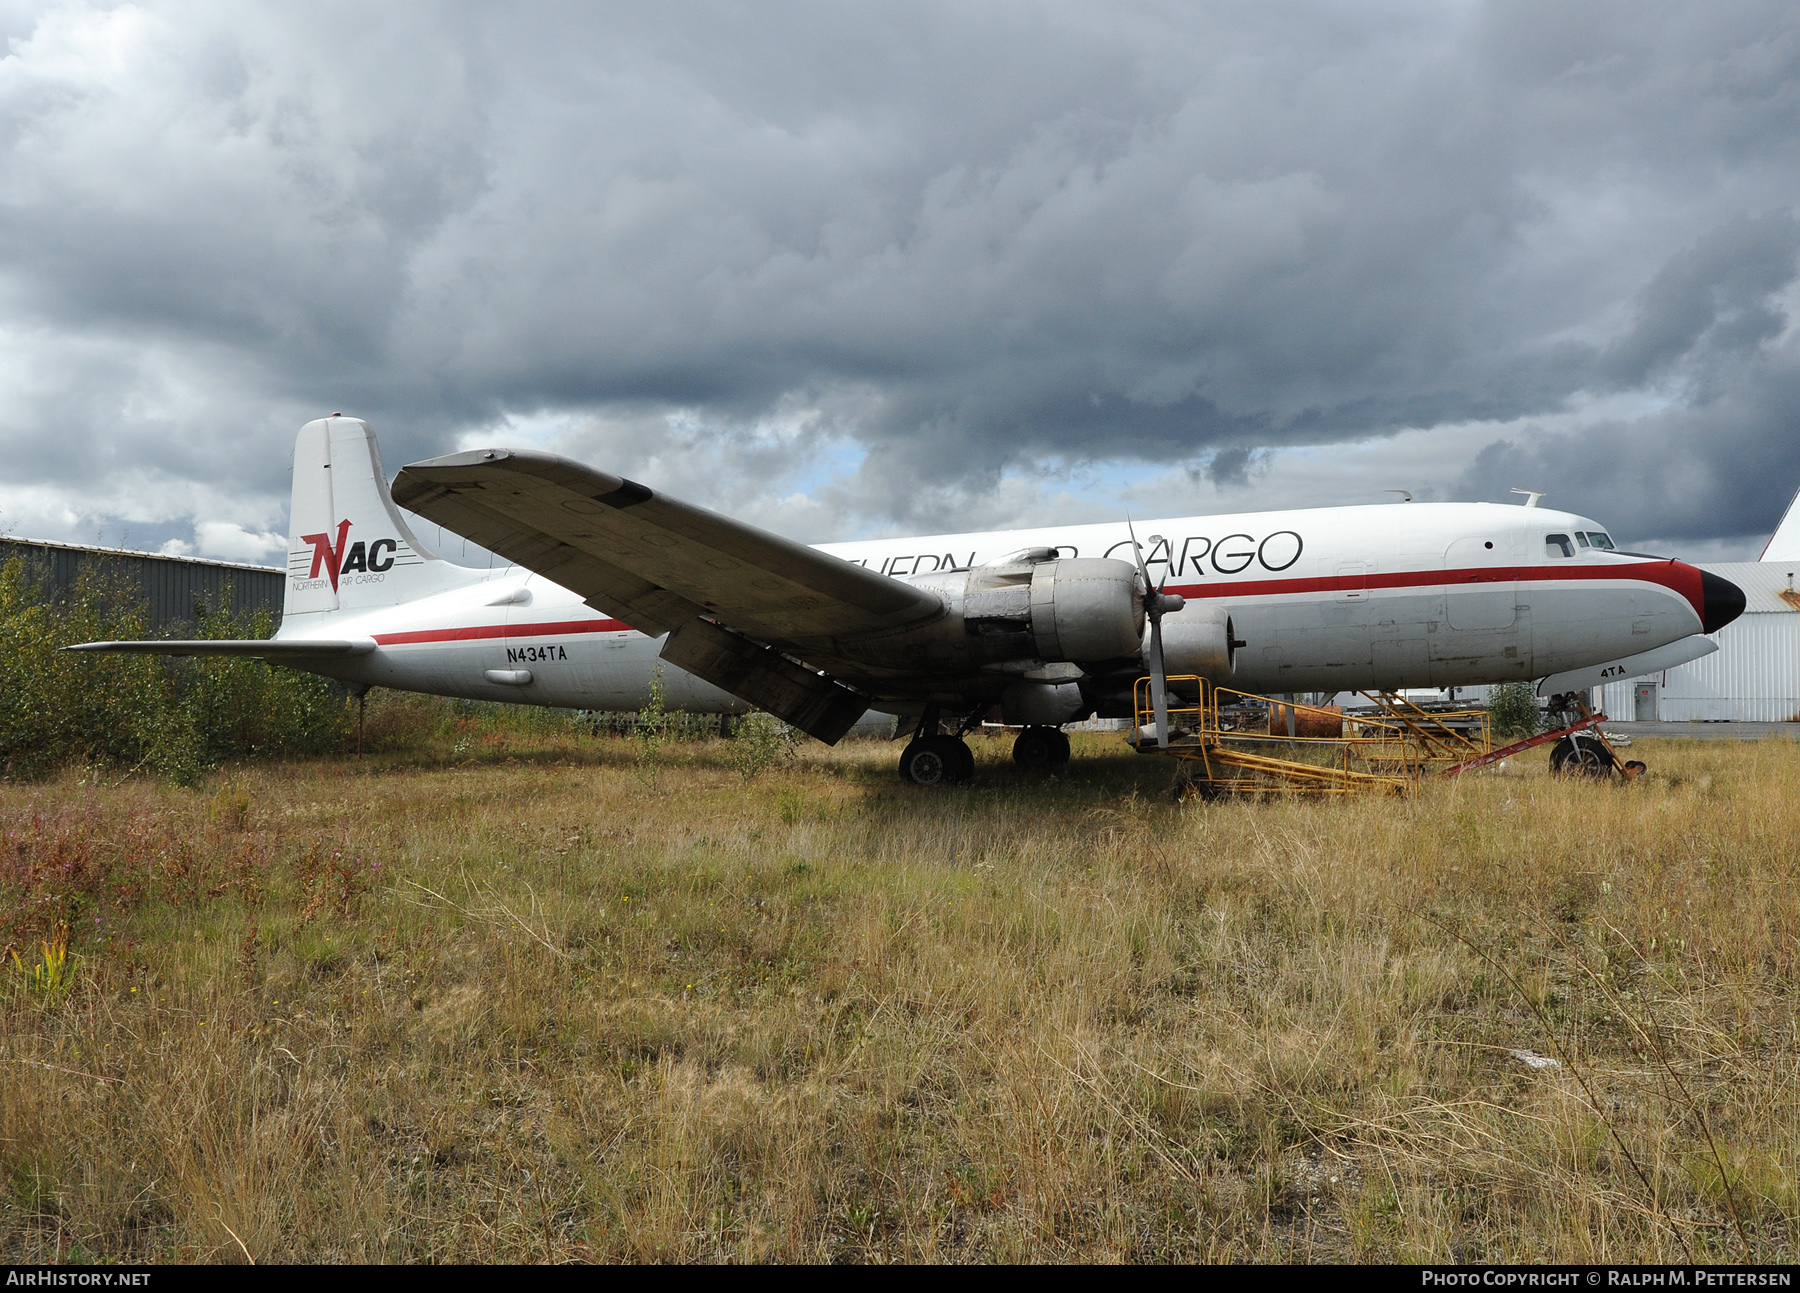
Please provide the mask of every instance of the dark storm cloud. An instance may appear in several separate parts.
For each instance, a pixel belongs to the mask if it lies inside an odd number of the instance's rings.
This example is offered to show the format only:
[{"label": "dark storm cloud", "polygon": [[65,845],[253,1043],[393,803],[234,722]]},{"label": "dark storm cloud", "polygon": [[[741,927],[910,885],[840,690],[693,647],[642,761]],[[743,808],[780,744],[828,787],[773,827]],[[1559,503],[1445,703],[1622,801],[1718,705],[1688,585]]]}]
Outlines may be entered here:
[{"label": "dark storm cloud", "polygon": [[1642,291],[1628,330],[1595,354],[1594,386],[1668,391],[1668,405],[1627,422],[1602,420],[1573,431],[1531,433],[1485,446],[1463,479],[1467,493],[1500,497],[1510,485],[1555,489],[1558,504],[1620,519],[1627,532],[1673,540],[1766,534],[1781,516],[1800,478],[1800,349],[1780,300],[1800,273],[1800,225],[1786,211],[1755,218],[1735,218],[1671,257]]},{"label": "dark storm cloud", "polygon": [[[827,455],[856,447],[790,526],[979,520],[1002,482],[1083,462],[1187,463],[1212,489],[1246,488],[1271,451],[1437,427],[1468,442],[1462,486],[1486,494],[1554,478],[1560,502],[1640,517],[1644,533],[1716,538],[1770,524],[1795,486],[1791,309],[1800,172],[1800,22],[1789,5],[869,5],[301,8],[161,4],[0,10],[0,320],[13,514],[39,506],[123,516],[146,492],[166,501],[155,524],[277,525],[294,426],[338,407],[376,421],[390,467],[481,431],[506,440],[533,419],[561,446],[761,516]],[[1582,417],[1592,401],[1634,397],[1641,408]]]}]

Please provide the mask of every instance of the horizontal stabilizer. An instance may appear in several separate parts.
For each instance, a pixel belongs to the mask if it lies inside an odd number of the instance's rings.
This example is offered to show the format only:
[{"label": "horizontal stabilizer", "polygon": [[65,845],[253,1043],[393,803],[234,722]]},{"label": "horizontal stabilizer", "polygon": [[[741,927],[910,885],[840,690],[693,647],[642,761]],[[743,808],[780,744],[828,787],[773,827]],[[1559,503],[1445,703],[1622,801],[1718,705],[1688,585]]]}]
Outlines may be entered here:
[{"label": "horizontal stabilizer", "polygon": [[1719,650],[1718,644],[1701,635],[1695,635],[1649,651],[1608,663],[1551,675],[1537,685],[1536,691],[1539,696],[1550,696],[1576,691],[1610,682],[1621,681],[1660,672],[1701,658]]},{"label": "horizontal stabilizer", "polygon": [[83,652],[114,652],[182,656],[255,657],[274,659],[305,658],[365,654],[374,650],[376,644],[371,640],[172,640],[102,641],[68,646],[65,650]]}]

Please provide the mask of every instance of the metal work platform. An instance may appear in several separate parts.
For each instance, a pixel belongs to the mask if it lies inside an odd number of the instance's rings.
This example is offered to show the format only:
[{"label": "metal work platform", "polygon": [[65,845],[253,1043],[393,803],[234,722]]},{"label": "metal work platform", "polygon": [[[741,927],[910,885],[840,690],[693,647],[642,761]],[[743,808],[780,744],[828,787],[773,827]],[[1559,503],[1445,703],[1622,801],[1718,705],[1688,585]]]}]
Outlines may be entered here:
[{"label": "metal work platform", "polygon": [[1176,785],[1177,798],[1281,794],[1411,793],[1426,776],[1454,776],[1551,741],[1558,741],[1556,769],[1598,775],[1633,774],[1633,765],[1621,765],[1597,726],[1604,719],[1576,701],[1579,716],[1555,729],[1496,750],[1493,746],[1488,712],[1477,709],[1424,708],[1390,692],[1361,693],[1370,707],[1353,712],[1254,695],[1187,675],[1168,678],[1168,745],[1155,744],[1152,680],[1141,677],[1134,688],[1135,730],[1130,739],[1140,753],[1163,754],[1182,762]]}]

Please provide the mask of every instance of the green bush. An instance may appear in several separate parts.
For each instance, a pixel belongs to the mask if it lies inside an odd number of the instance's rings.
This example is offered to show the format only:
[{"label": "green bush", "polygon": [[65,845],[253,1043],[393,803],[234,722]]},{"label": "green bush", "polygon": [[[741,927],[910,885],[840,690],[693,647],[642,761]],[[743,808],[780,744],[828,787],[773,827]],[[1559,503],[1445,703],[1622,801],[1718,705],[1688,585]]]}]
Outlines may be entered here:
[{"label": "green bush", "polygon": [[797,742],[795,730],[772,715],[757,710],[741,720],[727,756],[728,763],[749,783],[778,761],[791,757],[795,751]]},{"label": "green bush", "polygon": [[[28,776],[77,762],[156,770],[191,785],[210,768],[234,759],[327,753],[341,748],[354,726],[353,710],[329,680],[245,658],[174,658],[127,654],[69,654],[62,647],[87,640],[146,638],[146,612],[140,600],[103,574],[83,575],[65,601],[52,604],[32,580],[23,561],[15,558],[0,568],[0,763],[9,775]],[[269,637],[275,624],[267,611],[241,617],[201,609],[194,635],[202,639]]]},{"label": "green bush", "polygon": [[1488,704],[1493,737],[1516,740],[1535,735],[1542,727],[1542,719],[1534,689],[1530,683],[1510,683],[1494,686]]}]

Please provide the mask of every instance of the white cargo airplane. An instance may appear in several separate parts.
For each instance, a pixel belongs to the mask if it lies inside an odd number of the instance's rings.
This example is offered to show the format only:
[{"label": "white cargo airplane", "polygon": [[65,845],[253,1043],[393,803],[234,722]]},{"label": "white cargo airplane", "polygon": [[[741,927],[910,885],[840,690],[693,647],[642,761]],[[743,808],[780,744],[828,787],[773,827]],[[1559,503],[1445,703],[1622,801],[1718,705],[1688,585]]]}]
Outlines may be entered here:
[{"label": "white cargo airplane", "polygon": [[[403,467],[391,492],[368,424],[336,415],[303,426],[296,443],[284,617],[271,641],[101,642],[74,649],[256,656],[347,682],[467,698],[607,710],[641,708],[660,668],[669,708],[723,714],[762,708],[830,744],[871,708],[914,719],[900,772],[919,784],[964,781],[974,766],[960,735],[994,708],[1023,729],[1014,754],[1024,764],[1067,759],[1061,725],[1090,715],[1131,716],[1133,681],[1150,672],[1163,703],[1165,674],[1197,674],[1256,694],[1440,687],[1536,680],[1560,692],[1683,663],[1717,648],[1703,638],[1741,614],[1745,597],[1733,583],[1675,560],[1619,551],[1598,522],[1533,504],[1388,504],[1145,521],[1140,545],[1127,522],[805,546],[552,454],[494,449],[453,454]],[[407,527],[396,502],[515,563],[497,571],[462,568],[428,552]]]}]

